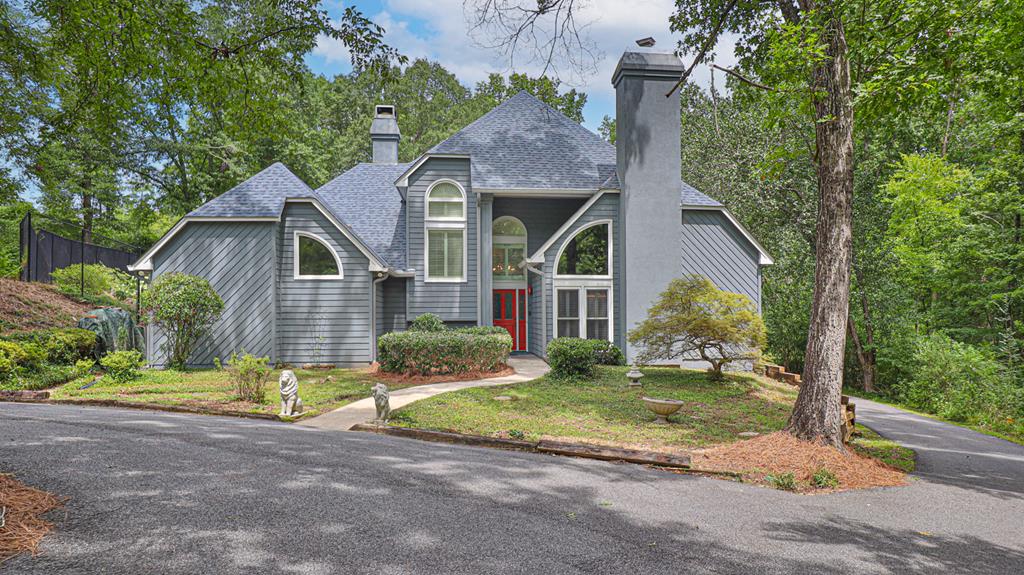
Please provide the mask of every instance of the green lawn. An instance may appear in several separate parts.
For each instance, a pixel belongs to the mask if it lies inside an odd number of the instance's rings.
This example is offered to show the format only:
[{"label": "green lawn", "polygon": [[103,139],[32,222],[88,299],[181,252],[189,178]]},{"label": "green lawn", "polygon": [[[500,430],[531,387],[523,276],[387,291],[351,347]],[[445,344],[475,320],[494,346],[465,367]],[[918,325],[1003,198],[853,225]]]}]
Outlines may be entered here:
[{"label": "green lawn", "polygon": [[[52,399],[70,400],[81,399],[106,400],[210,408],[237,412],[278,413],[280,406],[277,380],[281,370],[275,370],[267,384],[264,401],[260,404],[237,401],[226,372],[215,370],[191,370],[182,372],[169,370],[144,370],[140,379],[123,384],[102,377],[95,385],[85,389],[79,388],[92,380],[92,376],[72,381],[51,391]],[[373,376],[365,369],[300,370],[294,370],[299,380],[299,395],[303,401],[306,411],[322,413],[370,395],[370,389],[375,383]],[[405,387],[389,382],[389,388]],[[334,381],[323,381],[330,375]]]},{"label": "green lawn", "polygon": [[[666,368],[644,368],[643,390],[627,387],[626,367],[601,367],[594,382],[563,383],[546,378],[509,386],[470,389],[441,395],[412,404],[391,415],[394,425],[536,440],[545,437],[654,450],[692,449],[738,440],[738,433],[749,431],[767,433],[779,430],[786,423],[796,392],[794,388],[748,376],[730,375],[725,382],[710,382],[704,372]],[[644,395],[682,400],[688,403],[670,418],[676,425],[658,425],[639,399]],[[493,398],[504,395],[513,397],[512,401],[500,401]]]},{"label": "green lawn", "polygon": [[914,451],[895,442],[884,438],[873,431],[858,424],[856,428],[858,433],[853,439],[850,444],[854,450],[862,454],[879,460],[891,466],[908,473],[914,471],[916,463]]}]

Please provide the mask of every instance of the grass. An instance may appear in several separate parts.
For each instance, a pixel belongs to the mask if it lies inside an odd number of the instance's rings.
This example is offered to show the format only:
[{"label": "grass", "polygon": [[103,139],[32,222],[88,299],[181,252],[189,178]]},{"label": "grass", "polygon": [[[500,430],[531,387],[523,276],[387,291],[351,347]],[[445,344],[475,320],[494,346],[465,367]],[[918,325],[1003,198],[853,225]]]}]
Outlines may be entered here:
[{"label": "grass", "polygon": [[859,453],[877,459],[890,466],[908,473],[914,471],[916,463],[914,451],[888,439],[884,438],[873,431],[859,424],[855,427],[857,432],[850,444],[853,449]]},{"label": "grass", "polygon": [[[275,370],[265,387],[265,397],[260,404],[238,401],[226,371],[206,370],[181,371],[163,370],[144,370],[140,379],[126,383],[118,383],[104,377],[89,388],[80,388],[93,380],[93,376],[77,379],[51,391],[51,398],[61,400],[105,400],[217,409],[235,412],[277,414],[280,408],[278,385],[279,370]],[[295,372],[299,380],[299,394],[309,415],[325,412],[370,395],[370,389],[375,383],[374,376],[365,369],[297,370]],[[389,388],[394,389],[406,386],[389,382]],[[330,375],[333,381],[324,381]]]},{"label": "grass", "polygon": [[893,406],[915,414],[962,427],[1018,444],[1024,445],[1024,419],[1010,419],[996,426],[948,419],[931,413],[923,412],[892,397],[878,393],[868,392],[859,389],[845,388],[842,392],[853,397],[858,397]]},{"label": "grass", "polygon": [[[737,440],[740,432],[768,433],[779,429],[786,423],[796,392],[794,388],[748,376],[729,375],[724,382],[710,382],[704,372],[664,368],[644,368],[643,390],[627,387],[626,367],[601,367],[595,381],[565,383],[545,377],[529,382],[508,386],[469,389],[441,395],[412,404],[392,414],[392,424],[419,428],[449,430],[479,435],[523,438],[529,440],[548,438],[663,451],[698,448]],[[678,425],[654,424],[654,415],[645,408],[640,398],[646,396],[684,400],[687,404],[669,419]],[[511,401],[496,401],[495,396],[511,396]]]}]

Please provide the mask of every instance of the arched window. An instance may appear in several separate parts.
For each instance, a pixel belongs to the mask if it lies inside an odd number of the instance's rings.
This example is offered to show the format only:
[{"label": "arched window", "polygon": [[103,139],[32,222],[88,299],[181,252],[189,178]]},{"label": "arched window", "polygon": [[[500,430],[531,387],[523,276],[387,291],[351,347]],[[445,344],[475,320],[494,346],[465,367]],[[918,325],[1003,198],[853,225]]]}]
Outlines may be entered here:
[{"label": "arched window", "polygon": [[462,187],[452,180],[438,180],[428,189],[425,199],[426,206],[424,219],[425,237],[426,281],[445,282],[458,282],[465,281],[466,256],[466,196]]},{"label": "arched window", "polygon": [[560,253],[557,264],[556,275],[561,276],[591,276],[606,277],[610,275],[610,224],[606,222],[597,222],[580,230],[564,244]]},{"label": "arched window", "polygon": [[343,279],[343,269],[340,259],[335,251],[326,240],[312,233],[296,231],[294,235],[294,279]]},{"label": "arched window", "polygon": [[525,278],[525,269],[518,265],[526,258],[527,238],[527,232],[523,223],[517,218],[510,216],[502,216],[494,221],[492,227],[492,276],[495,281],[521,280]]}]

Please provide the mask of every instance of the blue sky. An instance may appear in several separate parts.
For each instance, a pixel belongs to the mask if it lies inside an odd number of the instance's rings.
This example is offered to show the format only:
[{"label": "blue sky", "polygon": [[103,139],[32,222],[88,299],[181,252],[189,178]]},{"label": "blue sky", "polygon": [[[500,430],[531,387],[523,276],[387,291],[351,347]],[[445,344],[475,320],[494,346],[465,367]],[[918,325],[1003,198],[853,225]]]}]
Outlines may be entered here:
[{"label": "blue sky", "polygon": [[[501,54],[477,46],[467,36],[462,0],[376,0],[352,3],[366,16],[386,29],[385,40],[412,60],[420,57],[439,62],[458,77],[462,83],[470,87],[491,72],[511,73]],[[596,71],[582,78],[572,78],[571,86],[588,93],[588,101],[584,111],[586,126],[595,130],[604,115],[614,116],[614,92],[610,84],[610,79],[619,55],[637,39],[652,35],[658,42],[658,49],[673,50],[679,37],[670,32],[668,19],[674,8],[674,0],[592,0],[586,4],[580,17],[582,22],[589,23],[588,35],[603,56],[597,63]],[[317,47],[306,59],[313,72],[329,76],[348,72],[350,68],[347,52],[339,42],[322,37]],[[717,48],[717,63],[728,66],[734,62],[730,40],[723,40]],[[332,17],[339,17],[346,3],[336,0],[323,3]],[[702,65],[694,73],[694,80],[701,85],[708,86],[710,72]],[[535,75],[540,71],[537,67],[526,64],[513,71]]]}]

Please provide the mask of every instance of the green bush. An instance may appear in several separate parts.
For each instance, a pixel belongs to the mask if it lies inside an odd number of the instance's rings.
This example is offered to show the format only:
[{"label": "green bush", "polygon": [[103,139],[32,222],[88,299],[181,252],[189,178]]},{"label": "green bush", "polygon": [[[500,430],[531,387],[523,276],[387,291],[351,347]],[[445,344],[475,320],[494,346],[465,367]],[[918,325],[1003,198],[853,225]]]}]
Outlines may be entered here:
[{"label": "green bush", "polygon": [[898,391],[902,400],[912,407],[950,420],[986,424],[1005,418],[1007,413],[1015,411],[1010,403],[1016,398],[1005,369],[998,361],[979,348],[952,340],[944,335],[934,334],[920,339],[917,343],[913,358],[912,378],[899,384]]},{"label": "green bush", "polygon": [[88,330],[76,328],[50,328],[46,329],[18,333],[3,337],[3,339],[24,344],[30,343],[39,346],[45,353],[48,362],[60,364],[70,364],[78,360],[92,355],[96,345],[96,334]]},{"label": "green bush", "polygon": [[78,295],[83,292],[82,288],[84,276],[84,295],[91,299],[109,299],[119,303],[125,304],[133,301],[135,296],[136,281],[132,276],[120,270],[100,264],[86,264],[83,271],[81,264],[73,264],[64,268],[54,270],[50,273],[54,283],[60,291],[70,295]]},{"label": "green bush", "polygon": [[22,344],[16,342],[6,341],[0,341],[0,383],[7,383],[13,381],[22,368],[22,363],[29,357],[25,351]]},{"label": "green bush", "polygon": [[254,403],[262,403],[265,396],[265,387],[270,378],[271,370],[268,357],[257,357],[247,353],[243,349],[241,356],[233,352],[226,366],[221,365],[219,360],[215,361],[220,368],[227,370],[235,389],[237,398],[242,401],[246,401]]},{"label": "green bush", "polygon": [[163,350],[166,355],[169,366],[176,368],[183,368],[199,341],[209,333],[215,322],[219,319],[224,307],[224,302],[206,279],[197,276],[179,273],[168,273],[158,277],[144,295],[144,310],[152,319],[153,323],[163,331],[166,338]]},{"label": "green bush", "polygon": [[826,468],[821,468],[815,472],[812,478],[812,482],[815,487],[823,489],[833,489],[839,487],[839,481],[836,475]]},{"label": "green bush", "polygon": [[437,332],[417,331],[395,332],[383,335],[378,340],[378,357],[382,371],[410,375],[425,375],[463,373],[469,371],[495,371],[506,364],[512,347],[512,338],[507,332],[482,335],[453,330]]},{"label": "green bush", "polygon": [[140,352],[133,350],[123,350],[109,353],[100,359],[100,364],[106,372],[106,375],[118,383],[126,383],[139,377],[139,370],[145,362],[143,356]]},{"label": "green bush", "polygon": [[509,333],[507,329],[499,326],[471,326],[469,327],[459,328],[453,331],[474,335],[508,335]]},{"label": "green bush", "polygon": [[409,329],[410,331],[433,332],[440,332],[446,330],[446,326],[439,316],[431,313],[426,313],[415,318],[411,323]]},{"label": "green bush", "polygon": [[797,489],[797,485],[794,474],[790,471],[785,473],[777,474],[770,474],[765,476],[765,480],[771,485],[777,489],[789,491],[794,491]]},{"label": "green bush", "polygon": [[593,346],[586,339],[567,337],[560,337],[552,340],[547,347],[548,361],[551,368],[551,376],[557,379],[590,378],[594,377],[594,367],[597,362]]},{"label": "green bush", "polygon": [[604,340],[599,340],[562,337],[552,340],[548,347],[548,361],[551,368],[552,376],[559,379],[590,378],[594,377],[594,365],[622,365],[626,362],[623,352],[611,342]]}]

